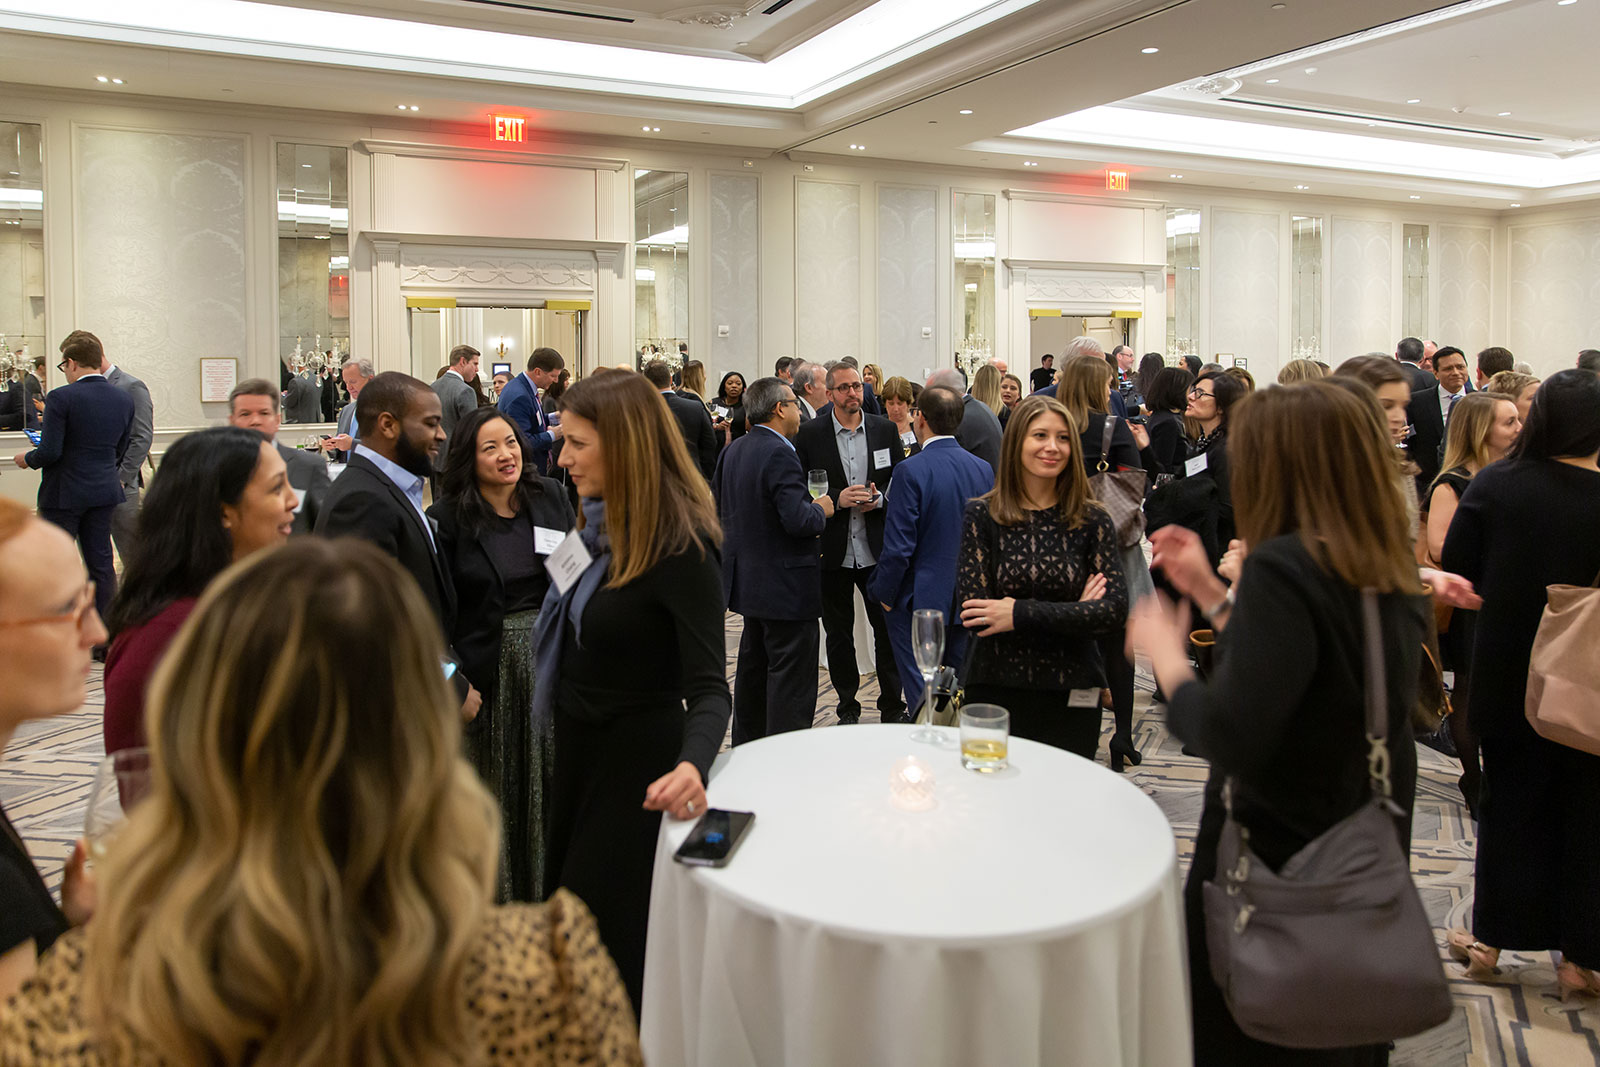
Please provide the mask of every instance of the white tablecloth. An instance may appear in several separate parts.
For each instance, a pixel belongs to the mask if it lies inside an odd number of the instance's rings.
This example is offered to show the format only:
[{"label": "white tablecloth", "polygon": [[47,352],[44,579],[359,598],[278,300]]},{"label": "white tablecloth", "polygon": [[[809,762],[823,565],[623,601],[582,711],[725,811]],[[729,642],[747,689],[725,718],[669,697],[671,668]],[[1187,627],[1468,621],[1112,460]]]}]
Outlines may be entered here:
[{"label": "white tablecloth", "polygon": [[[1049,747],[1013,738],[1010,771],[985,776],[961,769],[956,750],[913,743],[909,726],[861,725],[790,733],[745,745],[719,758],[708,793],[712,806],[756,812],[758,818],[729,866],[719,870],[681,866],[671,858],[692,824],[666,821],[659,839],[652,896],[641,1027],[647,1062],[656,1067],[999,1065],[1053,1064],[1182,1067],[1191,1061],[1182,926],[1173,835],[1160,809],[1138,789],[1094,763]],[[916,814],[890,806],[888,781],[893,762],[909,753],[929,763],[937,777],[937,808]]]}]

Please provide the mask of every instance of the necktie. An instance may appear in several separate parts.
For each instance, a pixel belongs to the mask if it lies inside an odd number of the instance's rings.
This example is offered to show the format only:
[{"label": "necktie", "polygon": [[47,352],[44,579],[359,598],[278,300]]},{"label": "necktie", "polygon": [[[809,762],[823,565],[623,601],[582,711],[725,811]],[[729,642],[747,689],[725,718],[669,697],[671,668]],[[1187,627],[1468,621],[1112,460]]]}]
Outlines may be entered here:
[{"label": "necktie", "polygon": [[1445,422],[1447,426],[1450,418],[1457,403],[1461,398],[1462,394],[1458,393],[1450,396],[1448,402],[1445,418]]}]

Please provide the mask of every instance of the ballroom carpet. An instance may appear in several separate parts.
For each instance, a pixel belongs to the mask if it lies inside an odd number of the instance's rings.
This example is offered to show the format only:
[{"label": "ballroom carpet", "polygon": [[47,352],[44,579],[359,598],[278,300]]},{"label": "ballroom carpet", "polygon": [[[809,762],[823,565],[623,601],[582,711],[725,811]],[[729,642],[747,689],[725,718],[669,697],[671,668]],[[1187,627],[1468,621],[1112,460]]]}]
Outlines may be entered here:
[{"label": "ballroom carpet", "polygon": [[[1390,1062],[1408,1067],[1600,1067],[1600,1007],[1593,1001],[1559,1003],[1551,954],[1504,953],[1499,977],[1487,985],[1465,980],[1461,966],[1447,961],[1457,1011],[1447,1025],[1400,1044]],[[82,828],[82,816],[95,765],[102,752],[99,710],[103,699],[97,672],[92,680],[88,705],[78,713],[25,725],[7,747],[0,765],[0,798],[53,889],[59,881],[61,863]],[[1474,832],[1456,788],[1457,763],[1426,748],[1419,748],[1421,767],[1412,852],[1412,870],[1434,924],[1443,957],[1444,930],[1467,922],[1471,909]],[[1199,815],[1205,764],[1180,753],[1178,743],[1167,734],[1159,706],[1151,707],[1151,678],[1140,672],[1135,734],[1144,762],[1127,779],[1154,799],[1172,822],[1181,864],[1186,868]],[[835,726],[837,698],[823,670],[815,725]],[[876,682],[868,675],[858,696],[863,706],[862,724],[876,720]],[[728,673],[732,679],[741,620],[728,616]],[[1098,759],[1107,759],[1104,742]]]}]

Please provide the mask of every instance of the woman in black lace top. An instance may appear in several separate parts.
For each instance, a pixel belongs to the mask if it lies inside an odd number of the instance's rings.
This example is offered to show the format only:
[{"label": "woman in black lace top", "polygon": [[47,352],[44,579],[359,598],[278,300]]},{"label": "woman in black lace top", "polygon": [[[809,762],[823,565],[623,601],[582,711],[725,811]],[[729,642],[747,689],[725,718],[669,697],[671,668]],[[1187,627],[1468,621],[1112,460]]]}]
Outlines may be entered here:
[{"label": "woman in black lace top", "polygon": [[1006,426],[995,490],[968,503],[957,578],[963,624],[979,637],[965,687],[968,701],[999,704],[1011,711],[1012,733],[1093,758],[1098,746],[1100,723],[1099,692],[1106,680],[1095,637],[1119,629],[1127,616],[1128,600],[1114,527],[1106,510],[1089,499],[1087,475],[1074,453],[1079,434],[1064,405],[1054,398],[1036,395],[1019,402]]}]

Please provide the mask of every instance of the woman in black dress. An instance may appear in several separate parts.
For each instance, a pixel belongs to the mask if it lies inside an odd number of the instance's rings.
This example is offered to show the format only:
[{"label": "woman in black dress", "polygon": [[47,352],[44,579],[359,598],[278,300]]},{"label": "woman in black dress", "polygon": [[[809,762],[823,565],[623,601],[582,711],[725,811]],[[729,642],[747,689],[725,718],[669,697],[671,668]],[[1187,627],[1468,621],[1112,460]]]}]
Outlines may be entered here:
[{"label": "woman in black dress", "polygon": [[[107,641],[107,633],[94,608],[93,592],[74,542],[59,528],[35,517],[30,508],[0,497],[0,661],[6,664],[5,685],[0,687],[0,751],[22,722],[73,712],[82,706],[93,647]],[[62,905],[59,909],[8,817],[0,808],[0,998],[9,998],[34,971],[37,959],[71,926],[85,923],[93,906],[94,889],[83,873],[87,851],[81,839],[67,863],[62,882]]]},{"label": "woman in black dress", "polygon": [[583,501],[578,533],[590,562],[564,589],[552,585],[535,634],[538,677],[533,720],[553,723],[556,742],[548,843],[548,881],[571,890],[589,906],[638,1010],[642,991],[646,927],[660,812],[684,820],[705,812],[705,783],[732,713],[725,672],[724,601],[720,571],[720,531],[707,482],[691,460],[676,421],[642,375],[616,373],[580,380],[563,399],[565,441],[561,460]]},{"label": "woman in black dress", "polygon": [[[1460,499],[1473,477],[1485,467],[1504,458],[1520,432],[1522,423],[1512,398],[1492,392],[1477,392],[1462,398],[1451,412],[1442,470],[1431,487],[1423,514],[1426,555],[1429,565],[1438,566],[1444,543]],[[1464,772],[1458,782],[1472,819],[1477,820],[1481,774],[1477,743],[1469,722],[1471,655],[1477,612],[1468,610],[1453,610],[1441,635],[1442,668],[1454,671],[1454,713],[1445,721]]]},{"label": "woman in black dress", "polygon": [[1208,545],[1214,562],[1219,560],[1235,536],[1234,499],[1231,488],[1227,435],[1231,408],[1250,394],[1239,379],[1224,372],[1208,372],[1200,376],[1189,390],[1186,416],[1193,420],[1200,433],[1188,443],[1183,473],[1185,478],[1210,479],[1216,486],[1216,499],[1211,516],[1207,517],[1201,533],[1203,541],[1213,528],[1215,543]]},{"label": "woman in black dress", "polygon": [[1388,1060],[1385,1046],[1303,1051],[1268,1045],[1245,1035],[1235,1022],[1211,973],[1201,887],[1214,877],[1224,813],[1220,787],[1227,776],[1236,778],[1234,810],[1258,856],[1275,870],[1315,838],[1368,802],[1369,782],[1363,703],[1361,589],[1378,590],[1388,679],[1388,741],[1393,799],[1406,815],[1396,821],[1397,842],[1406,850],[1417,771],[1411,723],[1423,638],[1432,618],[1419,581],[1400,482],[1375,398],[1317,382],[1267,390],[1242,402],[1231,430],[1240,533],[1249,546],[1234,607],[1193,532],[1173,529],[1157,539],[1156,562],[1179,589],[1204,607],[1221,633],[1214,672],[1205,684],[1196,680],[1187,658],[1188,619],[1151,599],[1134,610],[1129,639],[1150,655],[1157,678],[1171,697],[1167,716],[1172,732],[1212,764],[1185,896],[1195,1053],[1197,1067],[1382,1064]]},{"label": "woman in black dress", "polygon": [[1188,391],[1194,383],[1194,376],[1183,367],[1164,367],[1154,375],[1145,393],[1145,405],[1149,411],[1145,425],[1150,444],[1151,465],[1146,468],[1152,482],[1161,475],[1182,475],[1187,456],[1184,413],[1188,405]]},{"label": "woman in black dress", "polygon": [[730,371],[721,379],[717,392],[710,405],[714,426],[719,438],[719,448],[726,446],[743,435],[747,430],[742,398],[746,387],[744,377],[737,372]]},{"label": "woman in black dress", "polygon": [[1492,465],[1473,478],[1462,497],[1443,547],[1443,564],[1473,582],[1484,601],[1475,629],[1469,711],[1483,763],[1472,932],[1452,931],[1449,946],[1475,978],[1493,970],[1501,949],[1561,952],[1558,978],[1563,994],[1600,995],[1600,779],[1600,757],[1540,738],[1526,719],[1525,706],[1530,654],[1551,584],[1592,585],[1600,569],[1600,378],[1588,371],[1566,370],[1551,376],[1536,393],[1526,425],[1506,461]]},{"label": "woman in black dress", "polygon": [[1010,710],[1012,733],[1093,758],[1100,742],[1100,689],[1105,683],[1105,670],[1096,638],[1120,630],[1129,607],[1114,527],[1106,510],[1091,500],[1084,464],[1074,455],[1079,436],[1064,404],[1052,397],[1033,396],[1019,402],[1003,436],[995,489],[967,504],[958,570],[958,589],[962,623],[978,636],[965,690],[967,700],[997,704]]},{"label": "woman in black dress", "polygon": [[459,608],[450,641],[466,677],[482,694],[481,713],[464,728],[464,753],[501,806],[503,827],[496,890],[497,903],[541,901],[544,878],[544,827],[552,754],[550,733],[533,731],[529,715],[534,685],[532,631],[550,582],[544,565],[549,552],[574,527],[575,517],[564,488],[523,462],[527,442],[517,427],[493,408],[477,408],[459,421],[441,480],[440,498],[427,513],[436,521],[438,548],[454,582]]}]

